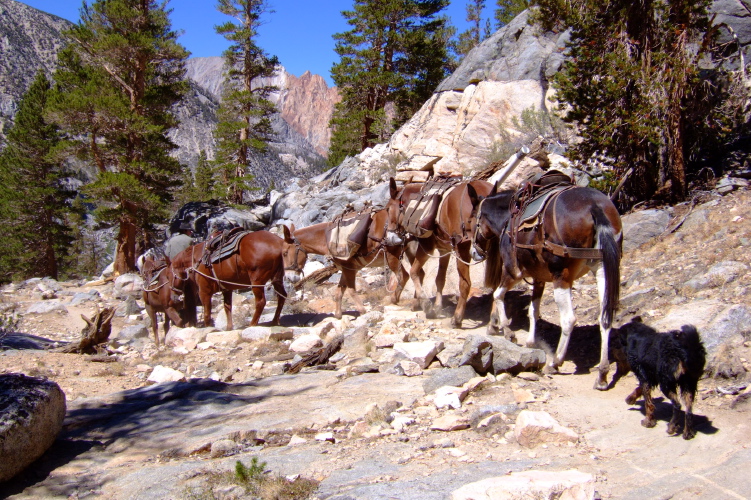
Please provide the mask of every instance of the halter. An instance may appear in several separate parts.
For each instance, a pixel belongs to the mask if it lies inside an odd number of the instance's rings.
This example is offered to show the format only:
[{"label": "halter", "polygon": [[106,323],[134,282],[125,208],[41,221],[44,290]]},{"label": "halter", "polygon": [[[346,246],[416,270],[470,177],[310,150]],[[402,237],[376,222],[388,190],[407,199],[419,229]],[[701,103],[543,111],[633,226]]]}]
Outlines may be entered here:
[{"label": "halter", "polygon": [[298,272],[304,276],[303,269],[298,265],[299,260],[298,257],[300,252],[303,251],[302,246],[298,239],[292,236],[293,242],[295,246],[295,253],[294,257],[293,262],[290,266],[285,266],[284,269],[286,271],[293,271]]}]

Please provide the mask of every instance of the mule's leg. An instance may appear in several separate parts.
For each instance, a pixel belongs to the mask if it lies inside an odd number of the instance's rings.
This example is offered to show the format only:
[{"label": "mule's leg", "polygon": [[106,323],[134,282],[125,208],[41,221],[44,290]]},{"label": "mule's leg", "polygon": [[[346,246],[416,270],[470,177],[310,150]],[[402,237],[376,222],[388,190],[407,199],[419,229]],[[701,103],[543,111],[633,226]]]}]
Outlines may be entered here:
[{"label": "mule's leg", "polygon": [[152,328],[154,335],[155,340],[155,344],[158,348],[160,345],[158,330],[158,324],[157,319],[156,312],[153,307],[147,301],[145,304],[145,308],[150,319]]},{"label": "mule's leg", "polygon": [[365,314],[366,310],[363,302],[361,298],[356,291],[356,281],[357,271],[351,269],[347,269],[342,271],[342,276],[345,280],[350,296],[353,301],[355,305],[355,308],[360,315]]},{"label": "mule's leg", "polygon": [[287,295],[283,280],[272,281],[272,285],[276,293],[277,299],[277,307],[272,322],[272,326],[278,326],[282,310],[286,300]]},{"label": "mule's leg", "polygon": [[695,396],[696,388],[691,389],[682,387],[681,396],[685,405],[685,419],[682,437],[687,440],[695,437],[696,433],[693,427],[693,417],[692,408]]},{"label": "mule's leg", "polygon": [[[528,310],[529,324],[529,334],[527,338],[526,344],[528,347],[532,347],[536,345],[536,324],[540,317],[540,306],[541,300],[545,287],[545,282],[543,281],[534,280],[533,282],[532,299]],[[515,335],[512,332],[508,337],[510,341],[515,341]]]},{"label": "mule's leg", "polygon": [[600,307],[599,322],[601,337],[601,344],[600,361],[598,367],[598,377],[593,387],[598,390],[608,390],[607,376],[609,371],[610,364],[608,356],[608,345],[610,332],[611,328],[605,324],[604,318],[605,312],[604,308],[605,300],[606,287],[605,268],[598,260],[596,265],[592,268],[595,274],[597,283],[598,295]]},{"label": "mule's leg", "polygon": [[511,277],[504,269],[502,276],[500,286],[493,292],[495,315],[491,314],[487,332],[490,335],[503,334],[506,327],[510,324],[510,320],[507,316],[504,302],[507,291],[515,285],[519,281]]},{"label": "mule's leg", "polygon": [[394,274],[397,282],[391,296],[391,303],[396,304],[399,302],[401,294],[409,277],[408,273],[397,256],[387,252],[386,259],[388,266]]},{"label": "mule's leg", "polygon": [[642,384],[642,394],[644,398],[645,404],[645,418],[641,421],[641,425],[645,427],[650,428],[654,427],[656,424],[654,417],[655,406],[652,399],[652,387],[647,384]]},{"label": "mule's leg", "polygon": [[459,279],[459,296],[457,302],[457,306],[452,321],[453,328],[461,328],[462,323],[466,310],[466,306],[471,287],[470,266],[465,263],[471,261],[470,251],[471,247],[469,241],[465,244],[458,244],[456,249],[458,256],[456,263]]},{"label": "mule's leg", "polygon": [[421,307],[429,319],[435,318],[430,302],[426,295],[422,286],[423,282],[422,278],[424,277],[423,267],[429,257],[429,255],[423,250],[421,245],[419,245],[415,257],[415,259],[410,269],[409,275],[413,282],[415,289],[415,300],[413,304],[412,310],[415,311]]},{"label": "mule's leg", "polygon": [[334,301],[335,299],[335,309],[334,314],[335,318],[340,319],[342,318],[342,304],[343,300],[344,292],[346,288],[346,281],[344,275],[345,270],[340,268],[341,276],[335,292]]},{"label": "mule's leg", "polygon": [[204,327],[214,326],[212,315],[212,298],[214,291],[213,289],[209,289],[209,285],[202,286],[198,284],[198,293],[199,297],[203,310]]},{"label": "mule's leg", "polygon": [[257,287],[255,282],[252,287],[252,291],[254,296],[255,308],[253,316],[250,323],[250,326],[256,326],[264,309],[266,304],[265,289],[263,285]]},{"label": "mule's leg", "polygon": [[[446,255],[439,257],[439,263],[437,271],[435,283],[436,287],[436,294],[434,304],[434,308],[436,316],[441,316],[443,309],[443,291],[445,284],[447,270],[450,262],[451,254],[447,253]],[[452,326],[456,328],[456,314],[452,321]],[[459,326],[461,326],[461,318],[459,321]],[[459,307],[457,304],[457,311]]]},{"label": "mule's leg", "polygon": [[554,372],[563,364],[571,334],[576,323],[576,319],[573,308],[570,284],[562,281],[556,281],[554,284],[554,298],[559,311],[561,331],[561,335],[555,355],[545,368],[548,373]]}]

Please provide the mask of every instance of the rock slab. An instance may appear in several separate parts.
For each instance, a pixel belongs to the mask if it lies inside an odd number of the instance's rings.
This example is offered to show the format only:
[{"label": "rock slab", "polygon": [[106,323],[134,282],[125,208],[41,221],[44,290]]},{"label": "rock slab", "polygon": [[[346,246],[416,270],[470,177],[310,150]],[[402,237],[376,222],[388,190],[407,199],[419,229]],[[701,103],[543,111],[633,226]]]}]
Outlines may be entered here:
[{"label": "rock slab", "polygon": [[65,394],[57,384],[51,381],[18,374],[0,375],[0,455],[0,483],[10,479],[37,459],[52,445],[62,428],[66,410]]}]

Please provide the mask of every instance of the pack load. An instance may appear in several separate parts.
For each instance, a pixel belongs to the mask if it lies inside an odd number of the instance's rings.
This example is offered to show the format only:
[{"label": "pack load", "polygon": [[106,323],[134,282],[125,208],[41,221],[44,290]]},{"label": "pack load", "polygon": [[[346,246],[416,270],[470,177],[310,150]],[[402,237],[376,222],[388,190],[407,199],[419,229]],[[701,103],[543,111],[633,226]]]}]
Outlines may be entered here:
[{"label": "pack load", "polygon": [[462,176],[456,176],[452,177],[435,177],[427,181],[423,186],[418,196],[409,200],[404,211],[403,226],[407,232],[419,238],[425,238],[430,237],[433,233],[439,208],[443,198],[449,190],[462,181]]},{"label": "pack load", "polygon": [[365,246],[371,219],[371,209],[358,212],[352,211],[346,211],[335,218],[327,227],[326,232],[327,247],[331,256],[340,259],[349,259],[353,257],[364,244]]}]

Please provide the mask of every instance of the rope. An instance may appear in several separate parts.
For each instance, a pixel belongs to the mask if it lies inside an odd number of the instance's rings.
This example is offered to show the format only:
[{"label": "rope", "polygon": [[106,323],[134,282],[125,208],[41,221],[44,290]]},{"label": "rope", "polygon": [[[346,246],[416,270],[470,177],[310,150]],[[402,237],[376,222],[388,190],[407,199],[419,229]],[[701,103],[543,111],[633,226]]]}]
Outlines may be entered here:
[{"label": "rope", "polygon": [[165,282],[155,288],[151,289],[144,287],[143,290],[144,291],[148,293],[157,291],[166,285],[167,285],[167,282]]},{"label": "rope", "polygon": [[[208,279],[214,280],[220,284],[227,284],[244,288],[266,288],[268,284],[257,285],[241,283],[236,283],[220,279],[213,276],[208,275],[199,271],[195,267],[191,267],[185,271],[192,271]],[[283,295],[276,290],[276,288],[273,288],[274,291],[278,296],[287,299],[287,294]]]}]

